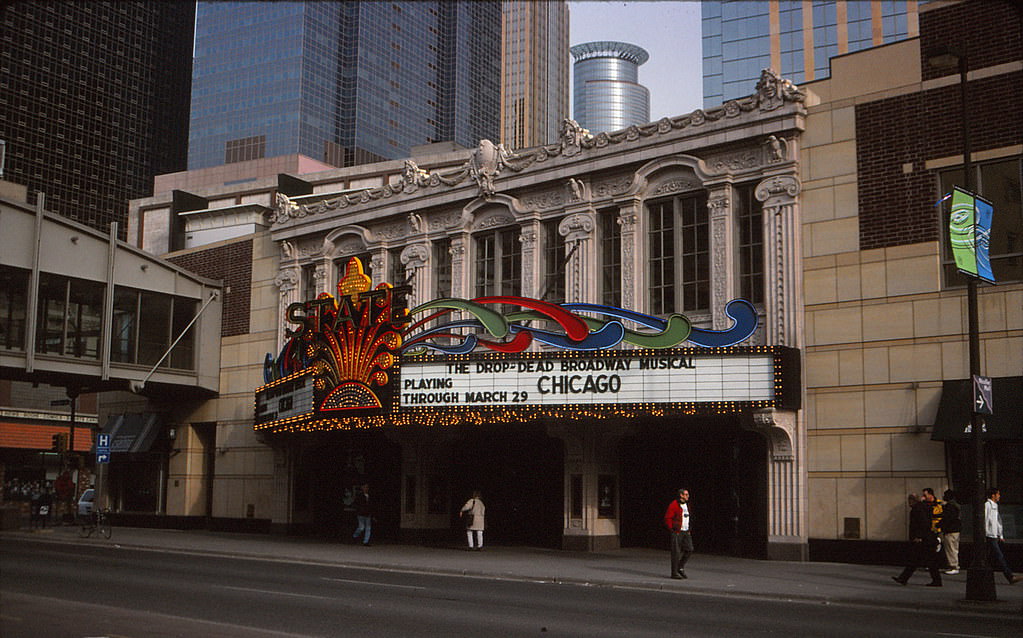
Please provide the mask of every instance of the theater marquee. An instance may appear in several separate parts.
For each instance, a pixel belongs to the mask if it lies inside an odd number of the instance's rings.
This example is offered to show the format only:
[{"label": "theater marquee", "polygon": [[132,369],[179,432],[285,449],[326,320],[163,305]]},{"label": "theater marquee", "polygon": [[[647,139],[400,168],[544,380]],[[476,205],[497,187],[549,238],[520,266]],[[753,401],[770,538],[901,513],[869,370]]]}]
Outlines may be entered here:
[{"label": "theater marquee", "polygon": [[349,260],[335,296],[326,293],[288,307],[289,337],[279,355],[266,354],[263,385],[255,390],[254,428],[268,433],[392,426],[423,426],[522,421],[538,418],[593,419],[669,414],[726,413],[769,407],[798,408],[801,388],[799,350],[777,346],[741,346],[757,330],[758,314],[752,303],[739,299],[728,302],[724,311],[734,324],[726,330],[701,329],[677,312],[661,318],[613,306],[575,302],[557,304],[530,298],[506,296],[435,299],[407,311],[403,301],[410,288],[380,284],[373,289],[358,259]]},{"label": "theater marquee", "polygon": [[776,385],[780,371],[773,353],[708,354],[704,352],[680,349],[667,352],[628,352],[620,355],[561,358],[531,358],[513,357],[435,362],[408,362],[403,365],[400,378],[399,406],[404,409],[432,406],[474,406],[478,407],[588,405],[738,403],[773,402],[780,387]]}]

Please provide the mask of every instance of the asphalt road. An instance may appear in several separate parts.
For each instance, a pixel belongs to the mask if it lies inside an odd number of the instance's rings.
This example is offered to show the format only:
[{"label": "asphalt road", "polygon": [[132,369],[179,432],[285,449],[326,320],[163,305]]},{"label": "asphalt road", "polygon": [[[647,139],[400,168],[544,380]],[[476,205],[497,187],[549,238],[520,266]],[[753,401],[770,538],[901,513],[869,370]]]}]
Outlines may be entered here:
[{"label": "asphalt road", "polygon": [[1023,621],[979,614],[909,611],[867,607],[729,597],[617,587],[599,587],[438,575],[128,549],[111,546],[79,546],[5,539],[0,554],[0,634],[5,638],[215,636],[231,637],[254,636],[503,636],[808,636],[849,637],[1023,636]]}]

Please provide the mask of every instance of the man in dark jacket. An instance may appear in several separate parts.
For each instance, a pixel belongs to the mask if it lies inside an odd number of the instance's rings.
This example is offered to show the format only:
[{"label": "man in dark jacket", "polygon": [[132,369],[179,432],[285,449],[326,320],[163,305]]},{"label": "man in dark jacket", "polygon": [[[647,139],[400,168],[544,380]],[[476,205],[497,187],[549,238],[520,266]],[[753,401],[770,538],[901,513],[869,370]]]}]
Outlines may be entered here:
[{"label": "man in dark jacket", "polygon": [[926,567],[931,577],[931,582],[926,586],[935,587],[942,587],[941,573],[939,569],[939,553],[940,545],[937,532],[932,528],[932,520],[934,512],[934,496],[932,491],[924,490],[925,498],[913,505],[910,512],[909,535],[910,544],[909,555],[909,562],[900,575],[891,578],[901,585],[905,585],[918,567]]}]

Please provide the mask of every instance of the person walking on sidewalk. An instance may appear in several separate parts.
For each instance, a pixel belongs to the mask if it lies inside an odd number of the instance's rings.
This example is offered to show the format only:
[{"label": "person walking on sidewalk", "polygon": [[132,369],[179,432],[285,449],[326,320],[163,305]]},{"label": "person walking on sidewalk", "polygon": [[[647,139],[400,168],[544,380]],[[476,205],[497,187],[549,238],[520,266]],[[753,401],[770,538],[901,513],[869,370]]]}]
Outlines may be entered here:
[{"label": "person walking on sidewalk", "polygon": [[945,501],[943,511],[941,523],[942,537],[945,556],[948,567],[944,574],[954,575],[959,573],[959,545],[961,529],[961,507],[957,501],[953,490],[946,490],[943,495]]},{"label": "person walking on sidewalk", "polygon": [[362,535],[362,546],[369,546],[372,532],[373,509],[369,491],[369,485],[364,483],[361,487],[361,491],[355,498],[354,506],[357,519],[357,527],[354,532],[352,538],[357,539]]},{"label": "person walking on sidewalk", "polygon": [[688,502],[690,494],[686,488],[679,488],[677,499],[670,502],[664,516],[664,523],[671,533],[670,545],[671,555],[671,579],[686,579],[685,566],[693,551],[693,545],[690,533],[690,516]]},{"label": "person walking on sidewalk", "polygon": [[464,504],[459,513],[459,517],[464,519],[465,524],[469,550],[472,551],[481,551],[483,548],[483,536],[485,528],[485,505],[480,498],[481,494],[479,490],[474,490],[470,499]]},{"label": "person walking on sidewalk", "polygon": [[1012,571],[1007,562],[1001,548],[1001,544],[1003,540],[1003,528],[998,506],[1000,499],[1000,489],[991,486],[988,491],[988,498],[985,503],[985,533],[993,567],[1001,569],[1009,584],[1013,584],[1023,580],[1023,576],[1014,576]]},{"label": "person walking on sidewalk", "polygon": [[933,491],[925,488],[923,499],[913,505],[910,512],[909,535],[910,542],[909,557],[909,562],[900,575],[891,578],[900,585],[907,585],[909,579],[918,567],[926,567],[931,577],[931,582],[926,585],[932,587],[942,587],[941,573],[939,569],[939,543],[938,536],[932,527],[934,507],[934,498]]}]

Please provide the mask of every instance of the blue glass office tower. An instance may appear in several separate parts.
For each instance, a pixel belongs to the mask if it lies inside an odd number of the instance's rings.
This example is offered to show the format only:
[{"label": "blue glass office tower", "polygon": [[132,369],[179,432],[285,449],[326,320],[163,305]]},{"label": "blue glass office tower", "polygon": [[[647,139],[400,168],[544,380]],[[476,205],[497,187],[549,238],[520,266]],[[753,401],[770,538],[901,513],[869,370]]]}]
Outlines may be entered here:
[{"label": "blue glass office tower", "polygon": [[649,122],[649,90],[638,82],[638,67],[648,60],[649,54],[640,47],[628,43],[609,41],[600,41],[575,45],[569,50],[575,59],[573,86],[574,105],[573,118],[583,127],[593,132],[614,131],[636,124],[643,124]]},{"label": "blue glass office tower", "polygon": [[703,0],[702,7],[704,106],[710,108],[728,100],[752,94],[763,68],[772,68],[797,84],[830,76],[830,57],[915,36],[918,32],[918,0],[894,0],[837,2],[833,0],[761,0],[757,1]]},{"label": "blue glass office tower", "polygon": [[191,170],[234,162],[297,153],[340,167],[408,156],[412,146],[448,140],[473,148],[481,138],[500,138],[501,2],[399,2],[350,1],[344,2],[198,2],[188,165]]}]

